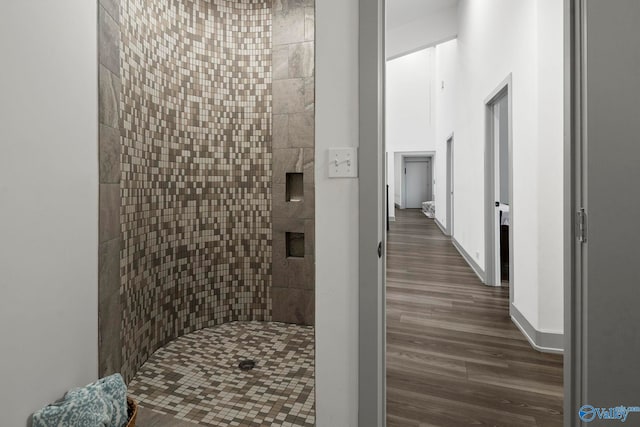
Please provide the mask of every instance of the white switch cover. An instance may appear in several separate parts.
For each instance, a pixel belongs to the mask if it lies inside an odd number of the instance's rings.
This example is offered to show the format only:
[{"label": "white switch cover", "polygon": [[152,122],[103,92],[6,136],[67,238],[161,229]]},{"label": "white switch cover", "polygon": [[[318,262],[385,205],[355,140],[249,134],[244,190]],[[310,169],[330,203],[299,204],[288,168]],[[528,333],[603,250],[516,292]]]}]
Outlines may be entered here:
[{"label": "white switch cover", "polygon": [[358,176],[357,148],[331,148],[329,151],[329,178],[354,178]]}]

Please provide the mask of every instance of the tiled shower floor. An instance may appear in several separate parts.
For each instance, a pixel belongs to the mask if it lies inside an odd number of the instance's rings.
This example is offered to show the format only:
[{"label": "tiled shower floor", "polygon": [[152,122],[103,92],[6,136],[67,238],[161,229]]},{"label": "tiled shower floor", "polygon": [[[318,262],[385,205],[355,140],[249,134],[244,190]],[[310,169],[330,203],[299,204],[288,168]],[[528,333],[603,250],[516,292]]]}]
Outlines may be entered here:
[{"label": "tiled shower floor", "polygon": [[[315,426],[314,377],[314,331],[312,327],[266,322],[235,322],[201,330],[177,339],[156,352],[142,367],[129,385],[129,393],[145,408],[202,425],[211,426]],[[257,367],[250,371],[241,371],[237,365],[241,359],[254,359]]]}]

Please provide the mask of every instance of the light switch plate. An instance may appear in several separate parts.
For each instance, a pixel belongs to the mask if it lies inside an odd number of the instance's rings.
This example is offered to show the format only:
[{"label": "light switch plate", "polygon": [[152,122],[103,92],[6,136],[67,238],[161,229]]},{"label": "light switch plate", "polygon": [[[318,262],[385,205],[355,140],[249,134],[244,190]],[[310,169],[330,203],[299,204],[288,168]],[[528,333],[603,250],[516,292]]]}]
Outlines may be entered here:
[{"label": "light switch plate", "polygon": [[328,164],[329,170],[329,178],[354,178],[358,176],[357,148],[331,148],[329,151],[329,160]]}]

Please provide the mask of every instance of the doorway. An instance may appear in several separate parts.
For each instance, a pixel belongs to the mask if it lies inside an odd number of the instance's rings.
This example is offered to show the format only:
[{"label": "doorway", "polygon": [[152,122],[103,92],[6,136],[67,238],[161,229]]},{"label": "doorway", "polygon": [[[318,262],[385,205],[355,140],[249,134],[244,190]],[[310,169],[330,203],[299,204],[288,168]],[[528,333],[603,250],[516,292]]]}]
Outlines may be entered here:
[{"label": "doorway", "polygon": [[453,220],[454,216],[453,212],[454,210],[454,169],[453,146],[453,135],[447,139],[446,160],[447,169],[446,196],[446,226],[445,231],[448,236],[453,236],[454,226]]},{"label": "doorway", "polygon": [[512,191],[513,173],[511,127],[511,76],[509,76],[488,96],[486,103],[486,118],[485,183],[485,227],[486,263],[485,267],[486,279],[486,284],[490,286],[509,286],[510,294],[510,301],[513,301],[513,221]]},{"label": "doorway", "polygon": [[403,204],[404,208],[413,209],[421,208],[423,202],[433,201],[433,164],[432,157],[404,157],[403,166],[403,179],[404,183],[403,188],[404,202]]},{"label": "doorway", "polygon": [[[635,56],[627,54],[630,51],[625,43],[634,43],[637,33],[625,18],[635,16],[627,10],[638,5],[625,2],[614,5],[605,5],[595,2],[586,3],[570,0],[565,0],[564,7],[565,37],[564,41],[565,51],[569,53],[565,55],[565,86],[563,90],[567,99],[564,116],[566,121],[564,138],[565,168],[562,181],[566,195],[563,201],[562,216],[564,226],[562,234],[566,242],[563,249],[566,264],[564,280],[565,298],[564,306],[566,315],[565,344],[565,373],[566,377],[565,390],[565,425],[575,425],[579,422],[577,409],[583,402],[583,398],[586,388],[582,389],[581,381],[584,370],[580,364],[583,353],[589,350],[581,339],[584,332],[580,328],[584,313],[581,312],[585,297],[581,293],[584,283],[581,282],[584,267],[579,262],[583,260],[586,243],[575,236],[584,230],[577,226],[582,214],[576,215],[576,207],[580,208],[583,194],[580,185],[580,179],[584,177],[578,166],[584,159],[582,135],[586,127],[582,122],[589,111],[597,117],[606,114],[596,108],[588,109],[584,108],[583,90],[590,87],[582,80],[584,68],[590,67],[589,72],[594,65],[584,60],[585,47],[583,38],[587,33],[583,28],[587,17],[593,21],[600,19],[605,22],[597,26],[591,24],[590,28],[606,30],[594,35],[599,37],[598,46],[602,52],[598,55],[590,55],[592,59],[602,60],[603,68],[606,72],[605,77],[611,74],[611,64],[621,67],[625,66],[629,60],[634,60]],[[384,393],[377,393],[378,400],[371,406],[366,405],[373,401],[374,390],[371,386],[374,375],[383,375],[377,382],[383,384],[384,359],[383,355],[378,354],[376,359],[365,351],[360,351],[361,365],[371,359],[382,363],[368,363],[367,370],[360,369],[360,375],[363,380],[359,387],[361,391],[373,390],[365,395],[369,400],[360,398],[360,414],[366,414],[373,413],[372,407],[384,408]],[[360,92],[361,105],[365,105],[367,114],[365,123],[361,121],[360,127],[361,131],[369,129],[372,124],[377,124],[380,117],[377,113],[383,109],[381,101],[377,111],[372,108],[368,108],[368,104],[362,101],[371,101],[373,89],[380,89],[380,79],[371,78],[383,76],[383,68],[382,64],[378,67],[360,67],[360,78],[366,77],[368,90]],[[384,34],[382,24],[384,17],[384,2],[374,2],[361,8],[360,13],[361,27],[368,31],[361,30],[359,34],[369,36],[361,38],[366,44],[374,45],[377,41],[370,34]],[[375,281],[367,276],[365,281],[361,279],[361,289],[360,302],[372,301],[374,295],[379,296],[377,301],[384,298],[384,288],[375,289],[366,286]],[[383,43],[378,43],[378,60],[379,64],[383,63]],[[376,337],[373,333],[366,336],[361,332],[360,343],[368,343],[374,340],[364,338]],[[373,189],[365,195],[361,192],[361,200],[369,200],[376,194]],[[624,48],[610,49],[611,43],[603,43],[603,39],[615,43],[622,43]],[[603,375],[597,379],[605,378],[610,386],[615,386],[619,388],[619,382],[613,381],[608,377]],[[620,347],[599,346],[601,351],[620,351]],[[633,352],[634,348],[625,341],[625,347],[621,353],[625,355],[629,352]],[[366,241],[360,245],[361,253],[366,253],[371,250]],[[617,83],[627,85],[625,89],[627,93],[631,93],[628,86],[630,80],[621,78]],[[372,151],[376,149],[380,150],[380,146],[362,144],[363,149]],[[609,55],[613,52],[616,56],[626,54],[625,59],[611,60]],[[374,224],[369,227],[370,232],[360,234],[366,236],[374,235],[375,228]],[[383,425],[381,415],[377,412],[379,422],[359,425]],[[607,92],[603,89],[600,93],[607,93],[613,96],[622,96],[612,89]],[[613,19],[604,12],[608,10],[611,13],[624,13]],[[601,98],[593,96],[593,105],[602,104]],[[590,14],[585,13],[586,7],[600,8]],[[610,364],[592,364],[597,368],[606,369]],[[623,286],[628,286],[627,282],[622,281],[613,283],[619,285],[616,291]],[[595,166],[601,166],[600,172],[608,163],[599,161]],[[609,292],[608,301],[612,300],[610,286],[602,286]],[[485,206],[485,218],[487,210],[493,213],[494,206]],[[367,331],[367,323],[361,322],[361,331]],[[612,26],[611,22],[624,21],[622,25]],[[459,204],[458,208],[459,216],[463,215],[464,211]],[[602,325],[609,326],[612,319],[607,319]],[[600,310],[597,312],[606,315],[612,311]],[[614,123],[618,124],[621,120],[609,120],[608,124]],[[370,65],[371,61],[361,60],[361,64]],[[618,142],[627,142],[634,139],[624,139],[620,138]],[[606,87],[602,82],[598,81],[599,89]],[[463,191],[459,190],[460,199],[466,195]],[[361,264],[361,272],[366,270],[367,265]],[[375,163],[372,159],[370,169],[374,170]],[[375,324],[384,326],[384,319]],[[378,342],[384,341],[380,332]],[[370,28],[377,25],[377,33]],[[621,153],[608,149],[607,153]],[[627,228],[627,234],[631,239],[634,233],[629,233]],[[465,231],[463,227],[458,226],[459,232]],[[490,256],[491,251],[486,251],[486,258]],[[372,16],[377,17],[377,21],[373,19],[366,20]],[[600,141],[607,141],[611,139],[605,137]],[[492,269],[488,269],[486,274],[491,274]],[[461,157],[460,153],[465,151],[459,150],[457,154]],[[513,278],[513,269],[509,274]],[[634,299],[628,299],[630,305]],[[611,115],[611,108],[606,113]],[[621,333],[629,330],[623,328]],[[361,344],[360,349],[367,348]],[[604,386],[603,393],[608,392]],[[608,279],[609,285],[614,282]],[[362,54],[360,58],[368,58]],[[384,144],[380,144],[382,148],[383,153]],[[618,246],[623,247],[618,240]],[[596,82],[594,78],[589,82]],[[367,212],[362,208],[360,212]],[[592,228],[592,221],[588,228]],[[627,66],[626,70],[633,69]],[[625,182],[634,182],[632,179]],[[608,130],[603,133],[610,134]],[[512,224],[514,218],[510,218]],[[602,79],[606,82],[611,80]],[[486,185],[485,190],[490,188]],[[594,34],[589,34],[593,38]]]}]

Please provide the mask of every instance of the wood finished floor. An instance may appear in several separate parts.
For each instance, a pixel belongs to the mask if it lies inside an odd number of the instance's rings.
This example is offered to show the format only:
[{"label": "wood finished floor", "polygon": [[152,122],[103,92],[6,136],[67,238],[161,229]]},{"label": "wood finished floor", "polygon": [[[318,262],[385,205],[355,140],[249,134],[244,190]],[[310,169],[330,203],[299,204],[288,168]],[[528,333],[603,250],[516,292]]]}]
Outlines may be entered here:
[{"label": "wood finished floor", "polygon": [[193,422],[180,420],[170,415],[165,415],[148,408],[139,407],[136,423],[136,427],[191,427],[198,426],[198,424]]},{"label": "wood finished floor", "polygon": [[418,210],[396,210],[396,221],[392,222],[388,238],[387,280],[387,427],[464,426],[562,426],[563,380],[562,356],[536,352],[510,319],[508,313],[508,288],[491,288],[483,285],[452,244],[434,223]]}]

